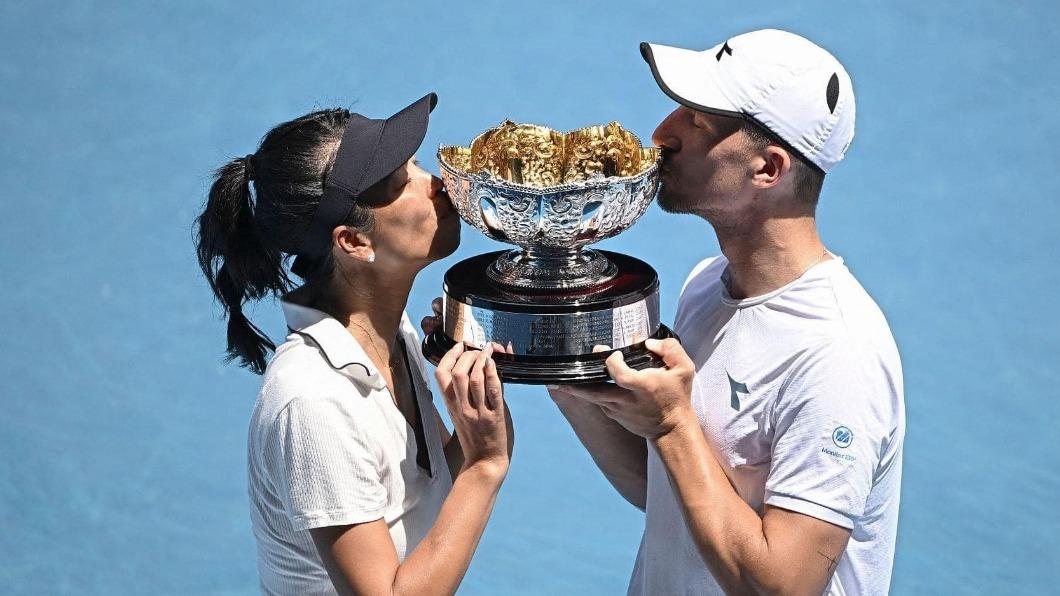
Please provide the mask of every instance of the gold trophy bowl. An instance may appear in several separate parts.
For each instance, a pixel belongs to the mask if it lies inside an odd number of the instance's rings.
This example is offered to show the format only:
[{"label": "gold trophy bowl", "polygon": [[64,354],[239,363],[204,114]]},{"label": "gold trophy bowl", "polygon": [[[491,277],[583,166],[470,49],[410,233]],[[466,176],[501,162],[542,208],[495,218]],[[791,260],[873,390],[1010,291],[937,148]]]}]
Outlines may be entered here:
[{"label": "gold trophy bowl", "polygon": [[424,354],[435,363],[456,340],[478,349],[492,342],[506,347],[508,353],[497,355],[498,370],[506,381],[527,383],[590,382],[608,379],[603,362],[607,355],[591,352],[600,343],[625,352],[627,363],[640,368],[659,364],[642,344],[649,337],[672,337],[672,333],[659,321],[658,274],[648,264],[623,254],[589,249],[587,245],[614,236],[638,221],[659,192],[660,149],[642,146],[638,138],[616,122],[562,133],[544,126],[506,121],[474,138],[469,146],[440,146],[438,153],[442,180],[461,219],[493,239],[516,245],[517,249],[484,254],[460,262],[445,274],[443,326],[425,340]]}]

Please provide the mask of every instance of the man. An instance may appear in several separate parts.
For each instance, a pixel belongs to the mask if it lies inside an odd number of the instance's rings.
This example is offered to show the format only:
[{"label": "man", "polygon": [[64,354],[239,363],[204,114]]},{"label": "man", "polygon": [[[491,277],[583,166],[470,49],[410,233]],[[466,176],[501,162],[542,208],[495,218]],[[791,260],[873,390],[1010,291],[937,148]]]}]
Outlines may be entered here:
[{"label": "man", "polygon": [[850,79],[840,63],[826,51],[798,35],[766,29],[737,36],[703,52],[642,43],[641,50],[662,90],[681,105],[659,125],[652,138],[664,151],[660,205],[667,212],[696,214],[714,226],[723,255],[698,264],[683,286],[674,327],[681,340],[650,341],[648,348],[662,357],[667,367],[634,371],[616,351],[606,362],[616,385],[551,387],[550,393],[604,474],[626,499],[646,512],[644,533],[628,592],[633,595],[740,593],[829,594],[880,594],[888,592],[896,533],[904,426],[903,383],[898,353],[883,314],[839,258],[826,250],[815,227],[815,208],[825,173],[841,160],[854,134],[855,103]]}]

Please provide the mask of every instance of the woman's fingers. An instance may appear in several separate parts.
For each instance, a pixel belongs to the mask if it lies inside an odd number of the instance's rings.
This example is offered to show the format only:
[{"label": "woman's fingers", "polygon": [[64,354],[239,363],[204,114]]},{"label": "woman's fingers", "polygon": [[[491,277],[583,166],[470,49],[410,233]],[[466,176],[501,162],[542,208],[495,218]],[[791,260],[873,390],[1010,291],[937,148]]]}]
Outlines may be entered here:
[{"label": "woman's fingers", "polygon": [[437,316],[441,316],[442,312],[443,302],[441,297],[436,297],[432,302],[432,309],[436,317]]},{"label": "woman's fingers", "polygon": [[452,369],[464,351],[464,343],[458,342],[440,359],[435,372],[436,379],[443,394],[447,397],[451,395],[450,389],[452,382]]},{"label": "woman's fingers", "polygon": [[461,355],[465,350],[464,342],[456,342],[453,347],[444,354],[437,365],[437,370],[444,370],[449,373]]},{"label": "woman's fingers", "polygon": [[492,345],[487,345],[478,353],[471,371],[469,381],[469,400],[472,406],[481,412],[485,405],[486,400],[485,389],[485,379],[484,370],[487,362],[492,362],[491,356],[493,352]]},{"label": "woman's fingers", "polygon": [[478,351],[465,351],[460,356],[452,370],[453,384],[456,398],[462,407],[467,407],[469,404],[473,410],[477,408],[470,400],[469,392],[470,372],[478,356]]},{"label": "woman's fingers", "polygon": [[503,386],[499,377],[495,361],[491,357],[487,362],[484,370],[485,384],[485,401],[486,405],[490,410],[499,411],[503,408]]},{"label": "woman's fingers", "polygon": [[486,392],[487,400],[491,405],[490,414],[497,419],[503,419],[503,426],[505,433],[505,444],[506,454],[510,458],[513,452],[514,440],[514,428],[511,416],[503,397],[503,386],[496,368],[496,363],[491,359],[488,363],[486,369]]}]

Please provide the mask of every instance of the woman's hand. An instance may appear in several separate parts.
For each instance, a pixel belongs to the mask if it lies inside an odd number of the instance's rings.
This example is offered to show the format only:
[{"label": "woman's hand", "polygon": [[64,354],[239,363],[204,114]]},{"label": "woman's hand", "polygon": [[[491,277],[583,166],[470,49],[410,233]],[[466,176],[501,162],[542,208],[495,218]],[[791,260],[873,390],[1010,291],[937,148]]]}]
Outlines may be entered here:
[{"label": "woman's hand", "polygon": [[440,359],[435,373],[463,452],[464,459],[463,470],[475,467],[502,477],[507,473],[513,440],[511,424],[503,398],[503,388],[492,356],[494,348],[491,344],[479,351],[469,351],[459,342]]},{"label": "woman's hand", "polygon": [[455,594],[481,537],[508,469],[513,435],[496,366],[491,357],[493,346],[480,351],[465,350],[461,342],[443,356],[435,373],[458,436],[452,442],[461,451],[459,474],[454,474],[452,487],[428,533],[403,561],[399,559],[384,520],[310,530],[322,559],[340,593],[406,595]]}]

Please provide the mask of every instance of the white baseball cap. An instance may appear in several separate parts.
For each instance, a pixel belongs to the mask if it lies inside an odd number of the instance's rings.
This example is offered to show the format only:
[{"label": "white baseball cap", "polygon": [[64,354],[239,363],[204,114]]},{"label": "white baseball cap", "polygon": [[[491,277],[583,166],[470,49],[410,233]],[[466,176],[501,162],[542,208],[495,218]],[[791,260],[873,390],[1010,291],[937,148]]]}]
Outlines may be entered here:
[{"label": "white baseball cap", "polygon": [[786,149],[791,150],[825,173],[842,159],[854,136],[855,100],[851,81],[846,71],[837,59],[824,49],[796,34],[773,29],[767,29],[741,34],[707,50],[698,51],[642,42],[641,51],[661,89],[674,100],[697,111],[750,119],[772,132]]}]

